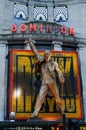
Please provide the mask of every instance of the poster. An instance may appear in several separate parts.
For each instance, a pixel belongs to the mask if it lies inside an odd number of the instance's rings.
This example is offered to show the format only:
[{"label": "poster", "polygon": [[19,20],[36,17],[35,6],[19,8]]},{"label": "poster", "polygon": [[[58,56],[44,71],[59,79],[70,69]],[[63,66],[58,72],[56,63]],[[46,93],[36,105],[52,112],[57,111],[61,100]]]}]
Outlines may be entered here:
[{"label": "poster", "polygon": [[[15,119],[28,119],[32,114],[34,110],[35,106],[36,99],[40,89],[41,83],[41,77],[39,73],[37,75],[35,72],[35,65],[34,67],[35,62],[35,58],[33,52],[29,50],[11,50],[10,53],[10,78],[9,101],[9,114],[12,110],[13,111],[16,113]],[[51,59],[56,61],[57,62],[59,67],[64,75],[65,79],[65,82],[63,86],[62,85],[57,78],[57,83],[61,99],[62,99],[62,103],[66,114],[66,118],[82,119],[83,118],[82,99],[81,88],[79,68],[78,56],[77,52],[73,51],[51,51]],[[60,114],[58,110],[58,108],[55,103],[55,101],[51,93],[49,92],[46,97],[38,116],[43,119],[46,120],[57,120],[60,118]],[[43,51],[39,51],[39,52],[42,56],[44,53]]]}]

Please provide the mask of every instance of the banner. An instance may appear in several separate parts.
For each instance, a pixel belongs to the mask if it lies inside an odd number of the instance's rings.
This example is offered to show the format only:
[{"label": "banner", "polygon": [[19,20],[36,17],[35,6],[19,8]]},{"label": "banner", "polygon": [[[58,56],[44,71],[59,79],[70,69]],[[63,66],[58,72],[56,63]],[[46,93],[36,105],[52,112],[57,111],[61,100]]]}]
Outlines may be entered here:
[{"label": "banner", "polygon": [[[24,50],[11,50],[10,53],[10,79],[9,106],[9,113],[13,110],[16,114],[15,118],[18,119],[27,119],[31,116],[33,112],[35,107],[35,103],[41,86],[41,77],[40,73],[35,73],[35,66],[34,68],[35,59],[34,55],[32,51]],[[77,52],[73,51],[67,52],[69,51],[51,51],[51,58],[57,62],[59,67],[64,75],[65,79],[65,82],[63,86],[62,85],[57,78],[57,80],[56,80],[62,102],[66,115],[67,118],[82,119],[83,117],[82,100],[81,87],[80,78],[78,61],[78,57]],[[43,119],[48,120],[57,120],[60,118],[60,114],[57,107],[54,99],[51,93],[49,92],[46,97],[39,114],[38,116]],[[45,53],[42,51],[38,52],[42,55]]]}]

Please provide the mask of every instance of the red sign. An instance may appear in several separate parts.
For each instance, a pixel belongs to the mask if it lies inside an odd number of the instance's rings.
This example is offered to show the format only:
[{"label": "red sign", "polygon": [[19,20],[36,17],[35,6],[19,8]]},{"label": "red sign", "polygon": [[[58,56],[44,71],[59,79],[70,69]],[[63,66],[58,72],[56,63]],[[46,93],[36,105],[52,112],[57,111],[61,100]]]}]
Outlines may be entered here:
[{"label": "red sign", "polygon": [[23,33],[28,32],[30,32],[39,33],[37,32],[42,33],[49,33],[54,34],[52,33],[56,34],[61,33],[63,35],[69,34],[70,35],[74,35],[75,33],[74,28],[70,27],[71,28],[67,28],[66,26],[54,24],[55,25],[48,23],[50,24],[45,24],[39,23],[41,24],[37,23],[34,23],[24,24],[25,23],[21,24],[20,25],[18,28],[16,24],[12,24],[12,29],[11,27],[12,32],[17,32],[18,30]]}]

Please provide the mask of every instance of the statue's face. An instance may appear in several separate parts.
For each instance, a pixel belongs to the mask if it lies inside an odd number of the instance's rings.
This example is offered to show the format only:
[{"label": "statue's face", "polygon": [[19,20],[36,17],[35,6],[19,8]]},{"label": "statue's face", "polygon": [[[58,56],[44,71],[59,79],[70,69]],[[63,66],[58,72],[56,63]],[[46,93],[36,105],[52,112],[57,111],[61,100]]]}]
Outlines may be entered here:
[{"label": "statue's face", "polygon": [[44,54],[44,59],[46,62],[49,61],[51,56],[50,55],[50,51],[45,51]]}]

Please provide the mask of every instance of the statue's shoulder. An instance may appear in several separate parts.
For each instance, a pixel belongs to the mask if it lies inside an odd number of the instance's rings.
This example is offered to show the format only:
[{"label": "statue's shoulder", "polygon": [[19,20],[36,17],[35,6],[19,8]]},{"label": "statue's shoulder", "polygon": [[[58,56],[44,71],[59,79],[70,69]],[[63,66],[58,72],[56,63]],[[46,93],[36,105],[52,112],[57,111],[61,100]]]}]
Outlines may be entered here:
[{"label": "statue's shoulder", "polygon": [[55,61],[52,61],[52,64],[57,65],[59,64]]}]

